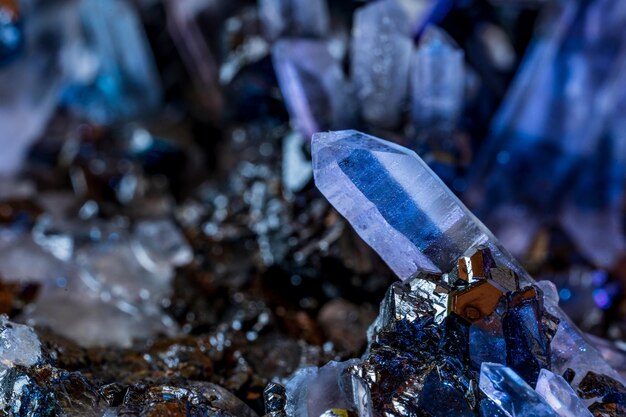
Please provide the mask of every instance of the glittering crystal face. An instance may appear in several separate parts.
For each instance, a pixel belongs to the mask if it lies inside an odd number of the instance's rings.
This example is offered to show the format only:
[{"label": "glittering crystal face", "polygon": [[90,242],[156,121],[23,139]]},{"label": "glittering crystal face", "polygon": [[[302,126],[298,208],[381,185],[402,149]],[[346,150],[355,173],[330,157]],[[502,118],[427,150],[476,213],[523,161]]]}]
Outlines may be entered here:
[{"label": "glittering crystal face", "polygon": [[[450,270],[458,259],[468,250],[482,244],[492,246],[495,241],[488,232],[414,152],[392,143],[352,130],[315,134],[312,141],[314,174],[317,186],[338,211],[347,218],[362,238],[375,249],[400,278],[404,280],[419,270],[440,272]],[[494,252],[497,256],[500,250],[494,247]]]}]

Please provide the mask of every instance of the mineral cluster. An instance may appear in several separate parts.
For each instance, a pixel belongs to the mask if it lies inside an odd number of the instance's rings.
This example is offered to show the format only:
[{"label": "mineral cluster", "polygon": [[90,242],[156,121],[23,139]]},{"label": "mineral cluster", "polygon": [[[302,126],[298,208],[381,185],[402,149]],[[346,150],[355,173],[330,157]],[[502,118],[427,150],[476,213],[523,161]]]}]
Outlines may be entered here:
[{"label": "mineral cluster", "polygon": [[[367,416],[618,416],[624,413],[626,388],[621,377],[611,368],[557,307],[558,298],[551,283],[535,283],[497,243],[489,233],[446,188],[414,153],[398,146],[355,131],[320,133],[313,137],[313,155],[316,183],[324,194],[403,279],[389,288],[380,308],[380,314],[369,329],[369,348],[360,359],[300,370],[286,385],[286,401],[283,408],[268,403],[268,412],[302,416],[356,415]],[[406,274],[412,261],[414,274]]]}]

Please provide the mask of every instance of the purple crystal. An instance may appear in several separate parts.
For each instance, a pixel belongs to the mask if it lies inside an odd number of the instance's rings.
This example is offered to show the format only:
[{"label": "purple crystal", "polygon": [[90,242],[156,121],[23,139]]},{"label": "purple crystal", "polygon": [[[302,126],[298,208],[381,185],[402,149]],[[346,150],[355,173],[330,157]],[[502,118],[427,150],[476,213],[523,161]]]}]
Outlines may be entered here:
[{"label": "purple crystal", "polygon": [[299,39],[279,40],[272,49],[272,57],[280,88],[293,123],[295,128],[308,138],[317,131],[333,128],[342,128],[350,125],[353,118],[352,103],[350,99],[349,88],[339,62],[332,56],[326,43],[322,41]]}]

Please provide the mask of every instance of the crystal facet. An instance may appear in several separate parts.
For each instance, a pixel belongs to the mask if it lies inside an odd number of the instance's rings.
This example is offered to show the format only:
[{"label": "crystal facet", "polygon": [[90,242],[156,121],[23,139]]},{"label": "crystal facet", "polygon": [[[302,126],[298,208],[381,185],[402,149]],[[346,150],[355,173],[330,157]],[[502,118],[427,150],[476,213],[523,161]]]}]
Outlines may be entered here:
[{"label": "crystal facet", "polygon": [[485,362],[481,365],[480,384],[480,388],[484,394],[502,409],[508,415],[512,417],[533,417],[537,416],[548,417],[558,417],[554,410],[523,380],[511,369],[503,365]]},{"label": "crystal facet", "polygon": [[591,413],[587,408],[568,383],[560,376],[553,373],[546,369],[541,369],[535,390],[555,411],[559,417],[592,417]]}]

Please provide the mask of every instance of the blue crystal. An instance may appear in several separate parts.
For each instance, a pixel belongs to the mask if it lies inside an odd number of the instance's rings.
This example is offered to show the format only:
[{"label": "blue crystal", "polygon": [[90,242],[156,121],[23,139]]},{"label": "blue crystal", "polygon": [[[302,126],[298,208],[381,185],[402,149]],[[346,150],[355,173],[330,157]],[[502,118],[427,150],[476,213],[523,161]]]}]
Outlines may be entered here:
[{"label": "blue crystal", "polygon": [[520,256],[526,251],[541,222],[559,220],[583,253],[594,263],[609,267],[626,251],[626,240],[623,235],[620,202],[624,194],[625,161],[623,125],[626,84],[626,43],[622,34],[626,19],[626,7],[618,0],[553,3],[548,18],[526,56],[512,87],[490,129],[492,135],[472,171],[477,174],[472,182],[474,191],[470,197],[475,203],[478,215],[485,219],[507,247]]},{"label": "blue crystal", "polygon": [[83,71],[66,90],[63,97],[64,103],[76,113],[99,123],[108,123],[140,115],[153,110],[161,101],[161,85],[149,45],[135,11],[128,3],[122,0],[112,0],[104,2],[99,0],[82,0],[79,6],[83,28],[86,34],[85,43],[77,64],[84,67]]}]

